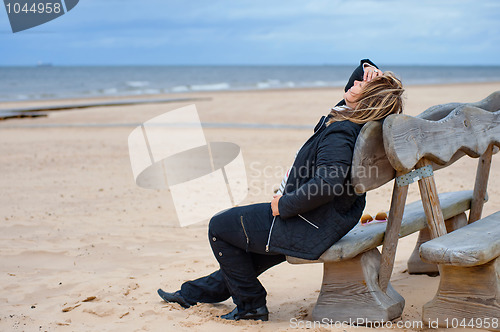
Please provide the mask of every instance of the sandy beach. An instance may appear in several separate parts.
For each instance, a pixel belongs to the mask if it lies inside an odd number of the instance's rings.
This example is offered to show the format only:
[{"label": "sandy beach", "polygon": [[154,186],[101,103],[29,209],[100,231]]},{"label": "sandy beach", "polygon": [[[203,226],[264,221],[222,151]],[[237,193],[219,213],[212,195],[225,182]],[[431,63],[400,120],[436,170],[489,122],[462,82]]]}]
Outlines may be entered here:
[{"label": "sandy beach", "polygon": [[[269,322],[227,322],[215,317],[233,310],[232,300],[217,304],[200,304],[187,309],[161,301],[155,291],[159,288],[175,292],[184,281],[214,272],[218,265],[207,240],[207,222],[184,227],[177,226],[175,210],[168,191],[143,189],[134,184],[127,143],[128,135],[138,124],[164,113],[191,104],[191,102],[99,107],[77,110],[50,112],[47,117],[0,121],[0,219],[0,331],[295,331],[298,327],[291,320],[306,322],[318,296],[322,275],[322,264],[296,265],[284,263],[264,273],[260,279],[268,291]],[[259,172],[266,167],[276,170],[286,169],[290,165],[297,150],[310,135],[315,124],[342,96],[342,88],[321,88],[315,89],[208,92],[154,96],[150,98],[207,98],[195,103],[202,123],[287,125],[277,129],[235,126],[208,126],[204,130],[207,141],[223,141],[235,143],[241,147],[251,191],[241,205],[269,201],[281,180],[281,172]],[[406,271],[406,262],[416,243],[417,233],[400,240],[391,284],[407,300],[401,321],[414,322],[417,331],[423,304],[431,300],[438,286],[439,277],[409,275]],[[407,86],[405,114],[416,115],[433,105],[451,102],[475,102],[500,89],[499,83]],[[477,159],[464,157],[453,165],[436,173],[438,192],[473,189]],[[500,156],[494,156],[488,186],[489,200],[484,208],[483,217],[500,210]],[[392,182],[368,193],[365,213],[375,214],[389,209]],[[1,103],[0,108],[29,107],[44,104],[71,103],[83,101],[76,99],[60,101],[40,101]],[[420,199],[417,183],[409,188],[408,203]],[[361,331],[370,329],[352,327],[340,329],[321,327],[323,331]]]}]

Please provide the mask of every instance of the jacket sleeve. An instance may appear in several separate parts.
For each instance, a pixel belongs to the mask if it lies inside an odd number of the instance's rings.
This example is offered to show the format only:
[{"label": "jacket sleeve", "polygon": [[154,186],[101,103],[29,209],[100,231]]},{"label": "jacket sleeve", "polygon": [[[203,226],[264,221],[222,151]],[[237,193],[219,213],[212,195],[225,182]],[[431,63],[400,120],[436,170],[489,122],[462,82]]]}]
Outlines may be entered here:
[{"label": "jacket sleeve", "polygon": [[[346,85],[344,90],[345,92],[351,88],[354,84],[354,80],[363,81],[364,71],[363,67],[364,63],[367,63],[377,68],[378,70],[378,66],[376,66],[373,62],[368,59],[364,59],[360,61],[360,65],[354,70],[349,79]],[[336,106],[340,106],[345,105],[345,101],[341,100]]]},{"label": "jacket sleeve", "polygon": [[344,184],[345,180],[348,175],[352,161],[353,152],[356,136],[353,129],[344,126],[340,126],[327,134],[319,144],[317,152],[317,165],[314,177],[291,193],[287,193],[280,198],[278,205],[280,216],[284,219],[309,211],[333,200],[344,193],[345,188]]}]

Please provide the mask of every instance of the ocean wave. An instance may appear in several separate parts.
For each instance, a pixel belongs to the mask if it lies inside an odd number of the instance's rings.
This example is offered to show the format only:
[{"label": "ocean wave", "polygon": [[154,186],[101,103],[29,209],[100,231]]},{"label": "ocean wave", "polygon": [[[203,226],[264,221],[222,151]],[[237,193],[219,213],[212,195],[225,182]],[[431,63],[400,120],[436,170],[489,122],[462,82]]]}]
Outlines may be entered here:
[{"label": "ocean wave", "polygon": [[150,85],[150,82],[148,81],[128,81],[124,83],[126,84],[126,86],[133,88],[139,88],[144,87]]},{"label": "ocean wave", "polygon": [[118,89],[116,88],[105,88],[107,89],[102,89],[98,90],[99,94],[112,95],[116,94],[118,93]]},{"label": "ocean wave", "polygon": [[231,87],[229,83],[221,82],[223,83],[206,84],[192,85],[190,86],[190,90],[195,91],[209,91],[226,90],[230,90]]},{"label": "ocean wave", "polygon": [[257,82],[255,86],[259,89],[266,89],[283,87],[283,85],[280,80],[274,79],[268,79],[266,80]]},{"label": "ocean wave", "polygon": [[180,85],[182,86],[176,86],[170,89],[171,92],[186,92],[190,91],[189,87],[185,85]]},{"label": "ocean wave", "polygon": [[[97,68],[85,67],[56,67],[46,71],[36,70],[38,75],[33,75],[33,67],[0,67],[0,101],[13,100],[26,100],[107,96],[146,95],[162,93],[183,93],[207,91],[231,91],[283,89],[344,87],[353,68],[344,66],[218,66],[145,67],[126,66],[118,71],[113,67],[101,67]],[[404,84],[439,84],[473,82],[500,82],[500,66],[392,66],[387,68],[394,71],[402,80]]]},{"label": "ocean wave", "polygon": [[136,90],[132,92],[132,94],[137,95],[155,94],[159,94],[163,91],[159,89],[139,89],[141,90]]}]

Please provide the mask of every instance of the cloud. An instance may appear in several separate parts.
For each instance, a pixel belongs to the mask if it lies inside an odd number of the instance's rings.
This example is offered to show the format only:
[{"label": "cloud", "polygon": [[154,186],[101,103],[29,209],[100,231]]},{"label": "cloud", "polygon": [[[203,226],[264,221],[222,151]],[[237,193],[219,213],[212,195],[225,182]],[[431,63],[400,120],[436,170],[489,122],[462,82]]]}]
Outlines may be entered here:
[{"label": "cloud", "polygon": [[[293,0],[284,1],[244,0],[233,1],[221,0],[206,1],[154,0],[135,1],[129,0],[82,0],[77,8],[59,19],[38,28],[38,31],[58,31],[58,34],[29,37],[29,33],[18,37],[4,34],[0,36],[0,48],[8,47],[14,53],[41,53],[48,57],[55,56],[50,50],[56,50],[62,54],[67,63],[89,62],[116,63],[115,53],[120,52],[120,59],[128,63],[148,64],[151,60],[158,64],[176,64],[169,62],[182,60],[182,64],[263,63],[299,63],[312,64],[335,63],[353,63],[353,57],[376,55],[382,63],[438,64],[449,63],[474,64],[497,64],[496,55],[500,50],[500,4],[495,0],[472,1],[468,0],[417,1],[378,0],[338,1],[324,0],[305,1]],[[14,55],[0,60],[0,64],[14,62],[19,58]],[[155,54],[141,54],[141,49]]]}]

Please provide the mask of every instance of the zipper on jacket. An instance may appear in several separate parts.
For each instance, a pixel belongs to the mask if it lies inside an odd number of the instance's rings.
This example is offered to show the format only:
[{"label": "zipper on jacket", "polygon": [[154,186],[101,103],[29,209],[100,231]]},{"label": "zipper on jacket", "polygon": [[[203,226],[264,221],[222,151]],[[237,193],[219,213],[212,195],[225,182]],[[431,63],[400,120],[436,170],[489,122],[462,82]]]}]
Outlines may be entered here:
[{"label": "zipper on jacket", "polygon": [[249,238],[244,225],[243,220],[243,216],[240,216],[240,220],[244,233],[246,238],[247,248],[248,249],[249,242]]},{"label": "zipper on jacket", "polygon": [[298,214],[298,216],[314,227],[317,229],[319,229],[319,227],[313,223],[308,220],[300,214]]},{"label": "zipper on jacket", "polygon": [[[276,216],[274,216],[273,219],[270,229],[268,237],[268,239],[265,250],[267,252],[269,252],[269,247],[271,235],[273,228],[275,222]],[[317,229],[319,229],[319,227],[302,216],[303,215],[298,214],[298,216],[304,220]],[[318,128],[318,129],[314,131],[314,134],[321,129],[327,118],[327,116],[324,116],[321,123]],[[283,195],[285,195],[285,190],[283,190]],[[243,226],[243,222],[241,218],[241,220]]]},{"label": "zipper on jacket", "polygon": [[315,133],[320,130],[323,125],[325,122],[327,118],[327,116],[324,116],[322,121],[317,130],[314,131],[314,133]]},{"label": "zipper on jacket", "polygon": [[268,239],[265,250],[267,252],[269,252],[269,246],[272,230],[275,222],[276,216],[274,216],[270,229],[268,237]]}]

